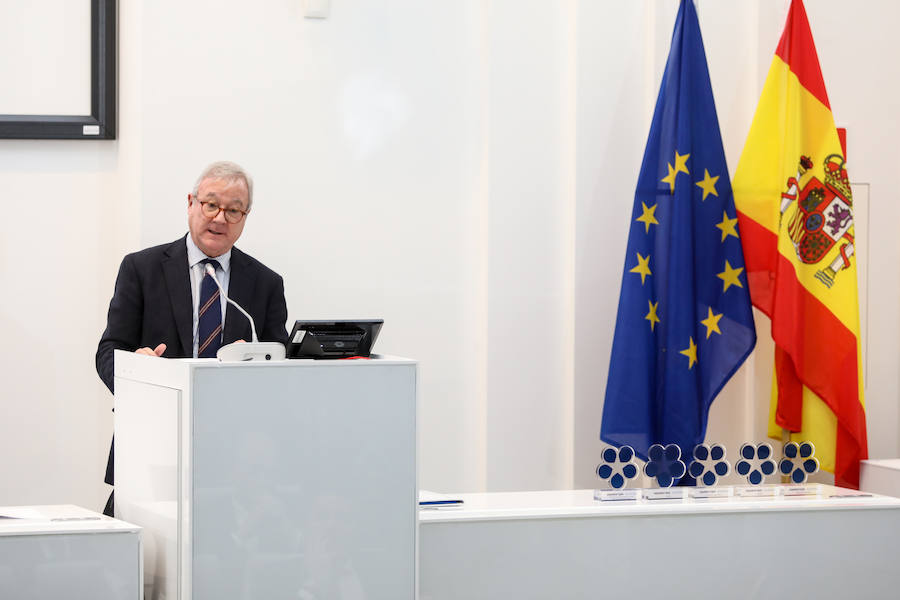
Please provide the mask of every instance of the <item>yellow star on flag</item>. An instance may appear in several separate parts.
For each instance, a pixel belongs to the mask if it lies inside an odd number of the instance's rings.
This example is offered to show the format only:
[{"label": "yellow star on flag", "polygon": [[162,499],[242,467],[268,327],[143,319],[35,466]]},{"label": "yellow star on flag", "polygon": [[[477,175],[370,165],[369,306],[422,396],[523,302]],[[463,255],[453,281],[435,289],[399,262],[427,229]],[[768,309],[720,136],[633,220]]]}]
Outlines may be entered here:
[{"label": "yellow star on flag", "polygon": [[673,167],[671,163],[667,163],[668,171],[668,175],[660,180],[663,182],[669,184],[671,193],[674,193],[675,181],[677,175],[680,171],[689,175],[689,171],[686,167],[686,162],[691,154],[680,155],[676,149],[675,156],[675,166]]},{"label": "yellow star on flag", "polygon": [[727,216],[727,212],[723,211],[723,220],[715,226],[722,231],[722,236],[721,241],[724,242],[727,236],[731,235],[737,238],[738,236],[736,229],[738,218],[730,219]]},{"label": "yellow star on flag", "polygon": [[652,274],[649,267],[649,263],[650,255],[645,258],[639,253],[637,253],[638,265],[631,269],[629,272],[641,274],[642,284],[643,285],[645,281],[645,277]]},{"label": "yellow star on flag", "polygon": [[686,167],[686,162],[690,156],[690,154],[680,155],[676,149],[675,156],[675,172],[683,172],[690,175],[689,171]]},{"label": "yellow star on flag", "polygon": [[689,346],[687,349],[680,351],[680,354],[685,355],[689,360],[689,368],[690,370],[697,361],[697,347],[691,336]]},{"label": "yellow star on flag", "polygon": [[731,285],[735,285],[742,288],[743,286],[739,279],[739,276],[744,269],[741,267],[735,269],[731,267],[730,263],[726,260],[725,263],[725,270],[717,275],[724,283],[723,292],[727,290]]},{"label": "yellow star on flag", "polygon": [[655,216],[655,211],[657,207],[657,203],[648,208],[646,204],[642,202],[643,214],[635,220],[645,224],[645,232],[649,234],[649,228],[651,224],[659,224]]},{"label": "yellow star on flag", "polygon": [[645,318],[646,320],[650,321],[651,331],[653,331],[656,323],[661,322],[657,314],[657,310],[659,302],[655,303],[648,300],[649,307],[649,311]]},{"label": "yellow star on flag", "polygon": [[705,201],[707,197],[710,193],[717,197],[718,195],[715,185],[720,176],[711,177],[708,170],[704,169],[704,180],[694,183],[703,190],[702,201]]},{"label": "yellow star on flag", "polygon": [[724,313],[715,314],[710,307],[708,307],[708,317],[700,322],[707,328],[706,336],[707,340],[713,332],[721,334],[718,324]]},{"label": "yellow star on flag", "polygon": [[669,184],[671,193],[674,193],[675,182],[675,178],[678,172],[673,168],[671,164],[667,164],[668,170],[668,175],[660,180]]}]

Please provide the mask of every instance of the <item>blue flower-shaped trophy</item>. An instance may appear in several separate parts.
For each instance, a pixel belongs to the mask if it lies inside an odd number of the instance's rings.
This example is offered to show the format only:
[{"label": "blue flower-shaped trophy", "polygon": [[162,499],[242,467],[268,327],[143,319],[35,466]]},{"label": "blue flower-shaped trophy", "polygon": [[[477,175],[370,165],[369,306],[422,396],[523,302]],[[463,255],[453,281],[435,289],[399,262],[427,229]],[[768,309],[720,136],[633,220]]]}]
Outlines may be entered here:
[{"label": "blue flower-shaped trophy", "polygon": [[597,475],[602,479],[608,481],[612,488],[619,489],[625,487],[628,481],[635,478],[639,472],[638,468],[634,460],[635,455],[633,449],[629,446],[623,446],[617,450],[614,448],[606,448],[603,453],[602,457],[602,461],[598,466],[596,470]]},{"label": "blue flower-shaped trophy", "polygon": [[719,444],[713,444],[709,446],[705,444],[698,444],[693,451],[693,460],[688,469],[688,473],[697,480],[698,484],[705,486],[714,486],[720,478],[726,476],[730,471],[730,465],[726,459],[726,452],[725,447]]},{"label": "blue flower-shaped trophy", "polygon": [[672,486],[680,480],[686,473],[685,463],[681,459],[681,449],[675,444],[670,444],[666,446],[655,444],[648,449],[648,461],[644,468],[644,474],[656,480],[660,488],[667,488]]},{"label": "blue flower-shaped trophy", "polygon": [[799,485],[805,483],[808,476],[816,473],[819,469],[819,462],[815,456],[815,448],[812,442],[803,442],[799,444],[792,441],[784,445],[783,452],[783,457],[779,464],[779,470],[784,475],[789,475],[792,482]]},{"label": "blue flower-shaped trophy", "polygon": [[750,443],[746,443],[740,447],[740,454],[741,458],[735,465],[735,469],[737,473],[746,478],[748,483],[755,486],[763,483],[766,476],[770,475],[776,471],[776,464],[772,457],[772,447],[767,443],[761,443],[755,446]]}]

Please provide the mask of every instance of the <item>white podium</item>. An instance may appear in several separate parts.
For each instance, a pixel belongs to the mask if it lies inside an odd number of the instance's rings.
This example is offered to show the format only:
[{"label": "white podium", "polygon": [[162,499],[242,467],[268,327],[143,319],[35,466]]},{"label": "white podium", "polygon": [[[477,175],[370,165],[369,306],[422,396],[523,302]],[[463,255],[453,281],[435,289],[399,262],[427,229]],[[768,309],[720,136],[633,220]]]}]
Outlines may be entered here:
[{"label": "white podium", "polygon": [[115,360],[115,438],[116,516],[144,527],[145,587],[147,599],[318,599],[322,598],[411,599],[415,596],[416,517],[416,361],[381,356],[371,360],[220,363],[213,359],[164,359],[117,352]]}]

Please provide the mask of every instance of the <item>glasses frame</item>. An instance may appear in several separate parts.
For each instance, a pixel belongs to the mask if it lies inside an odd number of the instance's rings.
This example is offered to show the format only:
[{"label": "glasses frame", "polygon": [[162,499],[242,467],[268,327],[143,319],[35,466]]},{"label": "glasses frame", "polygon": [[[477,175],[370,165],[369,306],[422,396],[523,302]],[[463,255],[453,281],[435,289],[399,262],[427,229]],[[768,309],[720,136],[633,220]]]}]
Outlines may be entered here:
[{"label": "glasses frame", "polygon": [[[200,205],[201,213],[207,218],[213,220],[217,218],[220,213],[224,213],[224,217],[227,223],[232,224],[240,223],[249,213],[249,209],[245,210],[236,208],[226,208],[220,205],[216,202],[212,200],[204,200],[196,199]],[[211,204],[219,208],[215,215],[210,215],[206,213],[205,208],[206,204]],[[231,221],[228,216],[230,210],[235,210],[241,213],[241,217],[235,221]]]}]

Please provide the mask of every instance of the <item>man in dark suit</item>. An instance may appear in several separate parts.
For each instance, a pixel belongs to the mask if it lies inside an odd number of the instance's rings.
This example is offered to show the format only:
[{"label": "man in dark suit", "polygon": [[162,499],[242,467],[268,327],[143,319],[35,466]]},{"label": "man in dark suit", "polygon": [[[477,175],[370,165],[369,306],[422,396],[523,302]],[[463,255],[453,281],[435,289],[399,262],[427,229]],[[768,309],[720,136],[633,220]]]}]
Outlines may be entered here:
[{"label": "man in dark suit", "polygon": [[[125,256],[120,267],[108,313],[107,326],[101,337],[96,356],[97,372],[110,391],[114,391],[114,350],[119,349],[160,357],[181,358],[213,356],[220,345],[251,338],[250,322],[238,311],[216,296],[201,303],[207,262],[214,266],[217,278],[230,297],[254,317],[260,341],[287,342],[287,311],[282,277],[233,246],[241,234],[252,204],[252,180],[240,166],[229,162],[217,162],[204,169],[188,197],[188,235],[173,242],[150,248]],[[203,320],[208,311],[219,326],[205,334]],[[105,482],[113,485],[113,451],[111,447]],[[113,515],[112,494],[103,514]]]}]

